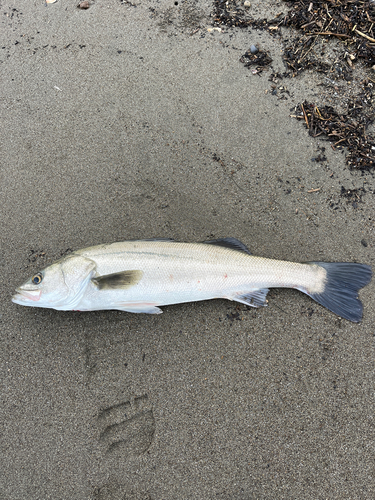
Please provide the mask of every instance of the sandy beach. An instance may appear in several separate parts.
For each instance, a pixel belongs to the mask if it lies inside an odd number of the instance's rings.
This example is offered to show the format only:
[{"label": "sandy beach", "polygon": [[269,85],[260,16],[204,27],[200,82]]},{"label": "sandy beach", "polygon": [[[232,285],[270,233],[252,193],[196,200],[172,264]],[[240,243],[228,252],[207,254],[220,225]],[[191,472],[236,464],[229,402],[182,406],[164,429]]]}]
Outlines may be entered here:
[{"label": "sandy beach", "polygon": [[[339,318],[298,291],[274,289],[268,294],[268,307],[257,309],[223,300],[166,306],[159,317],[111,311],[85,313],[21,307],[10,302],[14,289],[35,273],[75,249],[107,242],[159,237],[191,242],[233,236],[248,246],[253,255],[295,261],[354,261],[374,265],[375,180],[371,172],[351,171],[345,163],[345,152],[331,147],[323,138],[312,139],[301,122],[290,116],[299,102],[321,98],[320,78],[312,72],[280,82],[289,92],[271,92],[270,73],[285,72],[279,40],[265,31],[223,27],[222,31],[207,31],[212,25],[212,4],[206,1],[96,0],[84,11],[72,0],[60,0],[47,6],[42,0],[24,2],[0,1],[1,24],[0,169],[1,216],[0,255],[1,396],[0,415],[0,500],[155,500],[350,499],[375,497],[374,448],[374,338],[375,330],[374,281],[360,292],[365,314],[359,325]],[[272,68],[255,75],[238,60],[255,43],[272,55]],[[269,18],[288,9],[285,2],[254,2],[251,7],[255,15]],[[353,189],[361,194],[356,202],[342,195]],[[325,162],[314,160],[324,150]]]}]

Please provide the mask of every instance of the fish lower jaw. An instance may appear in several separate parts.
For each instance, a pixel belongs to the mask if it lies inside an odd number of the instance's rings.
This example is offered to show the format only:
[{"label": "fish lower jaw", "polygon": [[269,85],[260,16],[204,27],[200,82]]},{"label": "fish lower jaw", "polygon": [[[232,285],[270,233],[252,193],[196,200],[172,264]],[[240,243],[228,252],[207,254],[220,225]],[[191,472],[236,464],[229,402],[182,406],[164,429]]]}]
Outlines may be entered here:
[{"label": "fish lower jaw", "polygon": [[23,305],[26,303],[39,301],[41,296],[41,291],[34,291],[16,290],[18,293],[13,296],[12,299],[13,302],[16,303]]},{"label": "fish lower jaw", "polygon": [[24,297],[20,294],[15,294],[11,299],[13,303],[21,305],[27,305],[32,301],[30,301]]}]

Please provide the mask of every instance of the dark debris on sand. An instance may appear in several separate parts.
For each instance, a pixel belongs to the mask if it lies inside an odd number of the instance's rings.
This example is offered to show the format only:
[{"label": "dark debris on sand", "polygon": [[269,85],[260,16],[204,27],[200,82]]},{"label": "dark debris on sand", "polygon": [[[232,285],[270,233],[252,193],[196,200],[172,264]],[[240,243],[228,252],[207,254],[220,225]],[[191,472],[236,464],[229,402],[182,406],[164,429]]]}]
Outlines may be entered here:
[{"label": "dark debris on sand", "polygon": [[[273,19],[253,19],[250,11],[244,9],[240,0],[214,0],[213,23],[217,25],[265,30],[274,36],[278,36],[283,46],[283,60],[287,70],[282,76],[278,74],[278,78],[294,77],[308,69],[350,82],[353,77],[352,70],[355,63],[360,60],[367,68],[375,66],[375,1],[365,0],[327,0],[323,1],[305,0],[283,0],[289,9],[286,14],[280,13]],[[346,112],[341,113],[330,106],[304,102],[296,106],[295,117],[304,120],[311,136],[327,138],[336,147],[344,147],[348,148],[347,163],[351,169],[370,170],[375,166],[375,138],[367,133],[367,129],[375,120],[373,90],[375,82],[370,75],[360,83],[361,89],[356,97],[349,100]],[[248,51],[239,60],[248,67],[255,66],[252,73],[259,73],[267,68],[272,61],[269,55],[264,52],[255,55]],[[331,39],[339,40],[343,50],[333,65],[324,58],[324,43]],[[298,36],[293,35],[291,39],[284,38],[281,28],[292,28],[299,32]]]},{"label": "dark debris on sand", "polygon": [[245,67],[255,66],[255,70],[252,70],[254,74],[256,73],[260,73],[272,63],[272,59],[265,51],[259,50],[256,54],[252,53],[250,49],[241,56],[240,61],[242,63],[246,66]]},{"label": "dark debris on sand", "polygon": [[[331,0],[323,1],[297,0],[286,3],[293,8],[283,17],[282,26],[294,28],[303,32],[299,43],[302,47],[298,49],[300,57],[304,49],[308,50],[317,38],[335,38],[340,40],[347,46],[347,61],[350,67],[354,59],[360,59],[368,66],[373,66],[375,62],[375,3],[368,0],[364,1],[350,0]],[[297,60],[294,56],[290,59]]]},{"label": "dark debris on sand", "polygon": [[314,61],[308,56],[318,39],[338,39],[344,43],[347,49],[345,57],[349,67],[353,64],[353,60],[360,59],[368,66],[373,66],[375,62],[375,2],[354,0],[329,0],[325,1],[295,0],[284,0],[287,6],[292,8],[286,14],[280,13],[273,19],[253,19],[243,7],[239,0],[214,0],[214,24],[232,27],[261,29],[282,37],[280,27],[294,28],[303,34],[295,38],[284,50],[284,59],[289,68],[296,72],[312,67],[323,70],[327,69],[317,56]]},{"label": "dark debris on sand", "polygon": [[248,11],[243,8],[243,4],[238,0],[214,0],[214,9],[213,16],[215,25],[225,25],[229,27],[234,27],[245,28],[252,27],[256,29],[266,30],[274,34],[281,35],[277,25],[280,23],[280,19],[276,18],[272,20],[262,19],[254,19],[248,15]]},{"label": "dark debris on sand", "polygon": [[313,137],[323,136],[333,143],[333,147],[346,147],[348,151],[346,162],[351,169],[356,168],[362,170],[368,170],[375,166],[375,137],[367,133],[368,126],[374,122],[374,116],[371,103],[372,99],[372,85],[356,98],[350,101],[348,106],[347,113],[340,113],[330,106],[323,106],[319,107],[312,103],[305,102],[297,105],[293,117],[304,120],[306,128],[309,130],[309,134]]}]

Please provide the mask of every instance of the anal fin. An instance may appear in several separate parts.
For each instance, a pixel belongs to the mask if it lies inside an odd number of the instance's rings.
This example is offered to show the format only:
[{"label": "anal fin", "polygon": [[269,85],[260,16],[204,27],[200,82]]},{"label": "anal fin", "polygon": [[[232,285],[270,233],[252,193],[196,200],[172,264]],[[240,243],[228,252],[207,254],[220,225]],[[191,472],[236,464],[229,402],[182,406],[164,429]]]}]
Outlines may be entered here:
[{"label": "anal fin", "polygon": [[133,313],[157,314],[161,314],[163,311],[153,303],[125,303],[121,304],[118,304],[118,306],[114,307],[117,310]]},{"label": "anal fin", "polygon": [[262,307],[267,306],[266,296],[269,290],[268,287],[264,289],[260,289],[254,290],[245,294],[232,296],[232,300],[245,304],[249,306],[259,308],[257,307]]}]

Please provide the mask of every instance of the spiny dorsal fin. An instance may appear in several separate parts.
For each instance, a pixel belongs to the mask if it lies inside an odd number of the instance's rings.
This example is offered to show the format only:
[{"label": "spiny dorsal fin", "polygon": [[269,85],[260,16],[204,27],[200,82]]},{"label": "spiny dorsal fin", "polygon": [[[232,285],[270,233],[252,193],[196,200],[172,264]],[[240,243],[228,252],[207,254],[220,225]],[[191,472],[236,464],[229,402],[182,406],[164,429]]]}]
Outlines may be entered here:
[{"label": "spiny dorsal fin", "polygon": [[137,284],[141,279],[143,275],[143,271],[139,270],[128,270],[122,272],[105,275],[92,278],[92,282],[101,290],[129,289]]},{"label": "spiny dorsal fin", "polygon": [[243,252],[248,254],[251,255],[250,251],[248,249],[242,242],[235,238],[229,237],[227,238],[223,238],[212,240],[205,241],[202,243],[213,245],[215,245],[235,250]]}]

